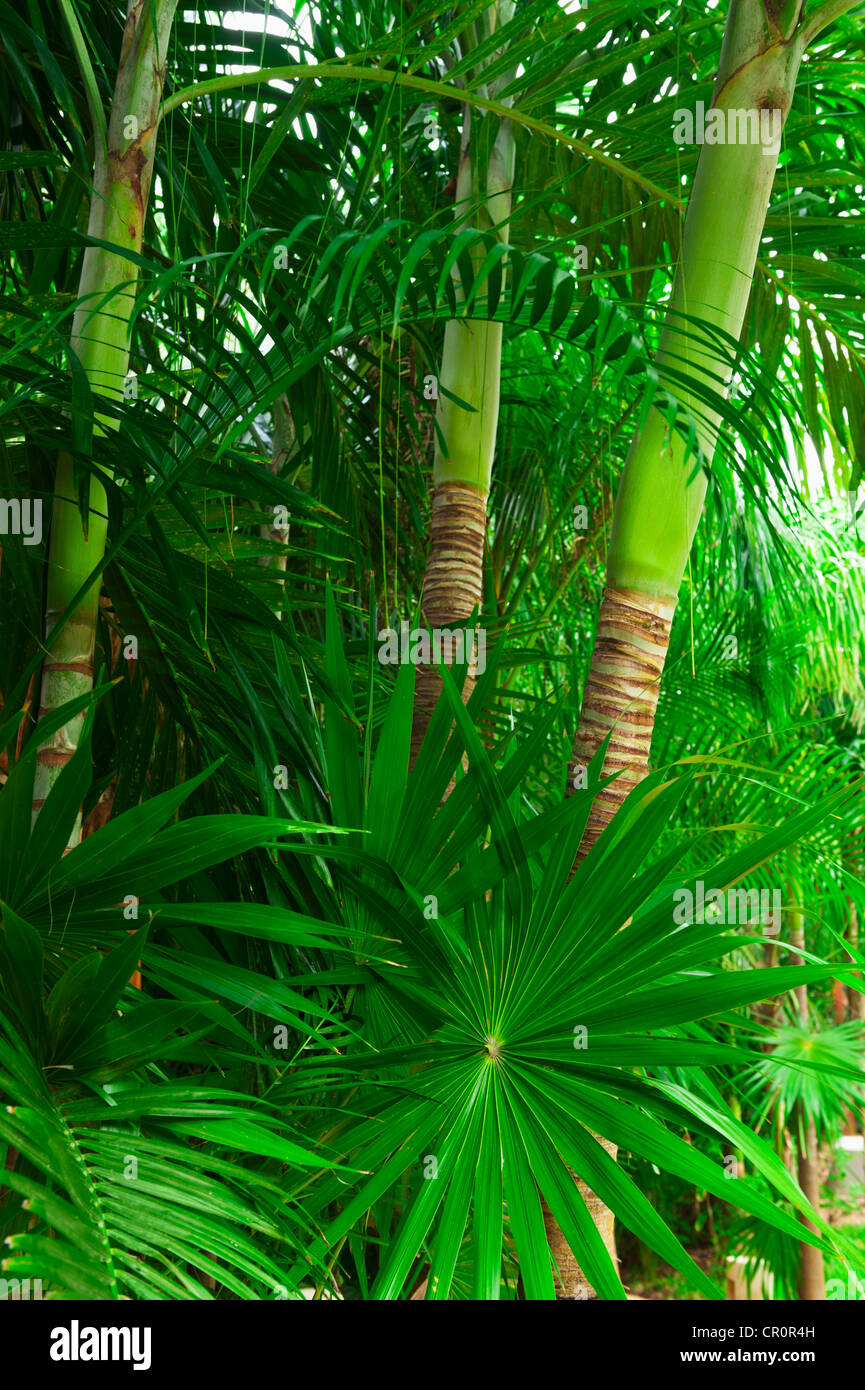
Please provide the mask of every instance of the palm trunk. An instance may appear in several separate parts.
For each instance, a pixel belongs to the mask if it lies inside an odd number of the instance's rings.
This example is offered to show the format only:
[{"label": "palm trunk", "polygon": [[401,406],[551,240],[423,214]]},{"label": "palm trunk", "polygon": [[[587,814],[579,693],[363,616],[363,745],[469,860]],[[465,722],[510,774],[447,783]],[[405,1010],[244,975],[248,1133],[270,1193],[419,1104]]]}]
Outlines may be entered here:
[{"label": "palm trunk", "polygon": [[[611,819],[627,792],[646,775],[658,690],[669,641],[670,626],[706,492],[706,475],[701,469],[691,478],[696,460],[658,410],[651,408],[632,442],[615,504],[607,573],[595,647],[569,769],[568,788],[608,732],[613,731],[603,772],[626,771],[596,798],[578,863]],[[731,378],[729,352],[717,337],[718,329],[734,340],[740,337],[776,169],[781,135],[766,147],[745,123],[750,142],[703,144],[685,221],[682,250],[656,362],[660,380],[695,421],[696,436],[705,461],[712,460],[720,416],[700,397]],[[731,0],[713,101],[731,130],[730,112],[780,112],[780,126],[787,119],[804,50],[835,18],[853,8],[857,0],[828,0],[804,18],[805,0]],[[700,319],[699,327],[683,319],[689,315]],[[684,382],[671,377],[670,372],[684,374]]]},{"label": "palm trunk", "polygon": [[604,775],[621,774],[596,796],[574,866],[580,864],[630,792],[646,776],[659,687],[669,642],[676,598],[647,594],[636,589],[609,587],[604,590],[592,660],[568,774],[568,793],[573,793],[581,781],[580,775],[612,728],[613,732],[604,763]]},{"label": "palm trunk", "polygon": [[[106,130],[102,113],[94,108],[95,172],[88,231],[91,236],[140,254],[153,165],[166,49],[177,0],[129,0],[110,121]],[[71,456],[62,452],[58,461],[48,561],[45,635],[48,654],[42,668],[40,716],[91,689],[100,581],[95,579],[72,608],[75,597],[104,557],[107,534],[107,501],[105,489],[96,477],[91,477],[86,527],[81,511]],[[86,374],[95,398],[121,400],[129,367],[129,328],[138,267],[124,256],[90,245],[84,253],[71,345]],[[33,813],[37,815],[60,773],[76,751],[84,718],[83,714],[71,720],[40,749],[34,789]],[[82,38],[70,7],[65,8],[86,64]],[[96,415],[95,433],[112,426],[107,417]],[[54,636],[55,625],[72,610],[61,631]],[[79,822],[70,843],[76,843],[81,832]]]},{"label": "palm trunk", "polygon": [[[865,993],[848,985],[844,991],[846,1007],[845,1016],[840,1021],[865,1022]],[[858,914],[856,905],[851,899],[847,898],[848,921],[847,938],[850,949],[845,953],[848,961],[855,964],[859,941]],[[848,1108],[845,1108],[845,1125],[844,1130],[847,1135],[855,1135],[859,1133],[860,1123],[859,1117]]]},{"label": "palm trunk", "polygon": [[[497,431],[500,390],[502,324],[474,319],[460,319],[447,322],[439,380],[429,555],[423,583],[422,618],[429,628],[448,629],[463,627],[481,601],[487,500],[490,486]],[[471,120],[495,118],[475,116],[465,106],[456,194],[458,225],[472,224],[481,229],[493,230],[500,241],[506,240],[513,178],[514,146],[510,122],[502,119],[484,172],[471,138]],[[413,765],[442,688],[441,678],[436,667],[420,665],[417,673],[411,753]],[[479,23],[489,34],[509,21],[514,12],[513,0],[495,0]],[[470,669],[463,687],[463,700],[467,702],[475,683],[475,673]],[[455,396],[472,408],[469,412],[449,397]],[[475,270],[482,264],[483,253],[475,255]]]},{"label": "palm trunk", "polygon": [[[592,1300],[597,1297],[544,1199],[542,1198],[543,1217],[547,1241],[554,1260],[556,1301]],[[618,1262],[615,1240],[615,1214],[588,1187],[573,1170],[568,1168],[615,1268]],[[595,1137],[614,1161],[617,1157],[618,1147],[596,1134]]]},{"label": "palm trunk", "polygon": [[[796,1171],[799,1184],[812,1207],[817,1211],[820,1203],[819,1156],[815,1119],[799,1104],[792,1115],[792,1135],[797,1151]],[[803,1242],[800,1247],[799,1296],[802,1301],[826,1301],[825,1273],[822,1251]],[[794,885],[791,891],[792,910],[790,916],[791,965],[804,965],[804,958],[795,952],[805,947],[804,917],[799,904],[798,886]],[[795,990],[800,1021],[806,1027],[809,1019],[808,985],[800,985]],[[804,1216],[800,1216],[801,1223],[809,1230],[816,1232],[816,1226]]]},{"label": "palm trunk", "polygon": [[[464,628],[468,619],[481,602],[487,492],[459,482],[443,483],[435,484],[430,529],[430,551],[424,578],[422,609],[424,622],[432,629]],[[411,760],[413,764],[424,738],[430,718],[442,690],[442,680],[437,668],[420,665],[417,671],[411,745]],[[475,684],[475,672],[468,668],[461,697],[467,703]]]},{"label": "palm trunk", "polygon": [[[593,654],[568,771],[567,793],[583,785],[582,772],[607,734],[612,733],[602,772],[621,774],[596,796],[575,864],[576,868],[605,829],[626,796],[647,774],[659,686],[667,653],[673,615],[706,492],[706,477],[701,468],[692,478],[696,457],[653,406],[632,441],[616,500],[604,592]],[[768,150],[746,122],[747,142],[702,145],[685,221],[681,254],[656,362],[660,381],[694,420],[698,445],[707,463],[714,454],[720,416],[701,398],[732,378],[729,350],[716,335],[719,329],[734,340],[740,337],[776,169],[781,133]],[[840,13],[854,5],[829,2],[803,23],[804,0],[731,0],[713,100],[730,130],[729,112],[778,110],[782,126],[791,105],[800,62],[807,43]],[[612,1226],[604,1212],[595,1220],[599,1230]],[[699,318],[699,327],[682,316]],[[587,1282],[579,1269],[575,1278]]]},{"label": "palm trunk", "polygon": [[[596,641],[569,773],[569,790],[574,790],[574,777],[612,728],[613,733],[604,773],[628,770],[597,797],[580,854],[584,854],[613,817],[627,792],[646,775],[658,691],[675,606],[706,492],[706,476],[701,469],[691,478],[696,460],[679,433],[669,430],[664,416],[653,406],[631,446],[615,505],[607,577]],[[720,417],[700,397],[731,378],[729,351],[716,337],[717,329],[738,340],[742,328],[776,168],[779,140],[768,150],[747,128],[752,143],[703,144],[685,221],[682,251],[656,363],[660,379],[695,421],[697,439],[705,461],[712,460]],[[805,0],[780,6],[771,0],[732,0],[713,99],[713,108],[726,112],[778,110],[786,120],[803,51],[797,32]],[[684,321],[683,314],[700,318],[700,326]],[[685,381],[673,380],[671,372],[684,373]]]},{"label": "palm trunk", "polygon": [[[814,1209],[818,1210],[820,1205],[819,1152],[814,1119],[801,1113],[795,1117],[799,1127],[797,1173],[799,1184],[805,1196]],[[826,1291],[823,1252],[809,1244],[801,1243],[800,1250],[799,1298],[804,1301],[826,1301]],[[816,1232],[816,1228],[812,1222],[802,1217],[802,1223],[808,1230]]]},{"label": "palm trunk", "polygon": [[[863,989],[855,990],[848,987],[849,1016],[852,1021],[865,1022],[865,982],[863,982]],[[849,923],[848,938],[851,949],[854,954],[849,958],[854,959],[859,945],[859,935],[858,912],[856,905],[848,898]]]}]

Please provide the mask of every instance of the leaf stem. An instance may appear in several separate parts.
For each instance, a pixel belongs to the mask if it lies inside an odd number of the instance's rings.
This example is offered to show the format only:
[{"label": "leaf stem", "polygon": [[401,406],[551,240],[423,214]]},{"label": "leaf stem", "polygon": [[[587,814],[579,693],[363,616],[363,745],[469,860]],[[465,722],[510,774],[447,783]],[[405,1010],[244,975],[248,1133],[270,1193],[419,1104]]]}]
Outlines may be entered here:
[{"label": "leaf stem", "polygon": [[161,118],[198,97],[249,85],[264,84],[274,80],[286,82],[308,79],[332,78],[350,81],[386,82],[493,113],[582,153],[648,192],[655,198],[683,211],[685,203],[676,192],[661,187],[618,158],[604,153],[597,148],[519,110],[450,84],[395,72],[391,69],[347,66],[340,61],[309,65],[293,64],[222,76],[201,82],[173,93],[162,102]]},{"label": "leaf stem", "polygon": [[107,124],[103,104],[100,97],[95,74],[87,49],[86,43],[74,7],[73,0],[60,0],[60,5],[69,29],[78,64],[84,83],[88,106],[94,131],[94,138],[99,137],[103,153],[107,152]]},{"label": "leaf stem", "polygon": [[814,13],[807,17],[800,40],[803,45],[807,45],[837,19],[855,8],[862,0],[825,0]]}]

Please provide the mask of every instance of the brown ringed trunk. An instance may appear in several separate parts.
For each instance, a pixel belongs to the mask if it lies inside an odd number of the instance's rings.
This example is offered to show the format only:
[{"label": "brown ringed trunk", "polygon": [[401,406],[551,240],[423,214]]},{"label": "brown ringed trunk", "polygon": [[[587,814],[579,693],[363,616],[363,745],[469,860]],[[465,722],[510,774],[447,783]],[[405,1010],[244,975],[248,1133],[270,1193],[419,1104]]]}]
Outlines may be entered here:
[{"label": "brown ringed trunk", "polygon": [[[596,796],[574,865],[575,871],[623,803],[630,790],[646,777],[660,681],[668,648],[676,599],[671,596],[651,596],[632,590],[608,588],[604,591],[593,654],[567,778],[567,794],[578,790],[578,773],[585,769],[609,732],[613,732],[603,766],[604,777],[620,771],[621,775]],[[546,1231],[559,1268],[566,1272],[557,1287],[558,1299],[580,1297],[567,1289],[586,1289],[590,1298],[596,1295],[545,1206]],[[594,1222],[612,1259],[616,1261],[613,1212],[574,1175]],[[615,1159],[617,1147],[595,1135]]]},{"label": "brown ringed trunk", "polygon": [[[798,1182],[804,1194],[814,1209],[819,1211],[820,1199],[819,1155],[815,1123],[812,1117],[805,1128],[806,1144],[799,1150],[797,1169]],[[802,1301],[826,1301],[826,1293],[824,1263],[822,1252],[810,1244],[801,1243],[801,1253],[799,1294]],[[814,1224],[803,1217],[802,1224],[811,1231],[816,1231]]]},{"label": "brown ringed trunk", "polygon": [[630,791],[646,776],[661,676],[667,653],[676,599],[670,596],[653,597],[632,590],[605,589],[595,645],[568,773],[568,794],[574,794],[579,772],[586,768],[608,732],[613,731],[603,768],[603,775],[621,774],[596,796],[575,864],[576,868],[611,821]]},{"label": "brown ringed trunk", "polygon": [[[487,493],[464,483],[440,483],[434,489],[430,529],[431,543],[423,587],[422,619],[432,629],[452,629],[465,626],[474,609],[481,607]],[[435,666],[419,664],[417,669],[410,759],[413,766],[442,689],[442,680]],[[475,675],[470,667],[462,692],[463,703],[467,703],[475,684]]]},{"label": "brown ringed trunk", "polygon": [[[548,1207],[546,1202],[542,1201],[543,1217],[548,1244],[554,1260],[554,1276],[557,1301],[589,1300],[597,1297]],[[569,1169],[594,1224],[615,1267],[619,1268],[615,1242],[614,1214],[587,1186],[573,1170]],[[618,1150],[616,1144],[594,1135],[615,1162]]]}]

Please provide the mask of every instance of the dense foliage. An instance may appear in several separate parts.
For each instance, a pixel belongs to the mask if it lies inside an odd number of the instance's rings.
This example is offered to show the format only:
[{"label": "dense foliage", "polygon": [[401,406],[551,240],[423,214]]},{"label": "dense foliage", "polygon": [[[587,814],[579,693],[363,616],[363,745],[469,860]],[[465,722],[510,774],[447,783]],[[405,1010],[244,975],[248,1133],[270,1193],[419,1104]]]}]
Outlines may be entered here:
[{"label": "dense foliage", "polygon": [[[820,1252],[833,1279],[865,1271],[857,1225],[838,1224],[838,1193],[816,1209],[802,1170],[862,1127],[865,996],[862,983],[865,550],[856,499],[865,455],[863,15],[842,5],[801,60],[740,339],[718,337],[733,380],[693,388],[720,420],[714,453],[701,452],[699,409],[656,364],[699,149],[672,141],[675,109],[711,100],[729,5],[484,0],[212,4],[168,13],[163,101],[140,245],[110,238],[113,283],[81,289],[93,227],[95,149],[117,107],[126,6],[111,0],[0,2],[0,357],[0,781],[0,1225],[6,1278],[39,1278],[50,1298],[555,1298],[549,1213],[599,1298],[621,1300],[657,1256],[702,1298],[724,1298],[723,1259],[741,1253],[774,1271],[776,1297],[798,1295],[802,1243]],[[659,409],[708,489],[676,612],[654,726],[652,768],[574,870],[603,769],[603,747],[579,787],[565,786],[605,581],[613,506],[632,435]],[[481,572],[485,667],[459,697],[467,661],[442,668],[443,691],[418,758],[410,757],[417,662],[383,663],[380,633],[418,622],[429,544],[433,453],[449,454],[435,406],[447,323],[501,324],[500,398]],[[482,168],[507,123],[515,160],[506,228],[454,221],[464,109]],[[675,903],[740,890],[768,894],[771,918],[676,917]],[[113,316],[129,328],[128,371],[86,355]],[[613,1262],[573,1173],[616,1217],[623,1264]],[[89,591],[93,600],[94,668],[65,654]],[[38,535],[16,525],[7,498],[44,504]],[[72,690],[49,678],[63,663],[84,679]],[[451,391],[452,420],[476,409]],[[699,333],[699,303],[681,333]]]}]

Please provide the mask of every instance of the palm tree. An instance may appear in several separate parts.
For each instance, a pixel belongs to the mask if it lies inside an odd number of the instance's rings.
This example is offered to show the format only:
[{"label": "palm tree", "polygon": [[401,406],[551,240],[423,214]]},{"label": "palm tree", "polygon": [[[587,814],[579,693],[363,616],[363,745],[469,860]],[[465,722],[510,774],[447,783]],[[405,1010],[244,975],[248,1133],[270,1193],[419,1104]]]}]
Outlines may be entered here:
[{"label": "palm tree", "polygon": [[[106,251],[111,297],[80,295],[79,189],[90,186],[87,97],[121,44],[123,13],[104,0],[47,44],[35,18],[0,0],[9,106],[0,170],[9,251],[0,332],[4,490],[50,494],[58,443],[74,456],[80,506],[60,502],[74,538],[104,493],[112,519],[104,550],[82,556],[67,615],[106,577],[95,621],[94,682],[37,721],[32,696],[41,661],[43,555],[5,534],[0,579],[0,1080],[1,1216],[9,1272],[42,1274],[58,1297],[553,1297],[568,1259],[603,1299],[626,1296],[593,1200],[711,1299],[721,1293],[674,1237],[670,1208],[647,1200],[640,1164],[745,1212],[749,1236],[850,1254],[782,1165],[757,1100],[739,1092],[769,1057],[753,1004],[807,986],[814,1020],[831,1008],[831,980],[861,986],[861,949],[839,929],[865,896],[849,867],[862,817],[854,733],[860,726],[861,556],[806,534],[786,449],[806,428],[848,484],[844,453],[854,451],[862,290],[855,209],[861,142],[834,47],[818,70],[822,126],[796,100],[788,120],[790,190],[772,208],[741,333],[739,400],[723,400],[706,362],[705,305],[670,323],[662,385],[680,406],[669,436],[690,468],[681,420],[715,411],[730,467],[713,472],[691,558],[693,637],[675,625],[653,749],[663,763],[571,873],[602,772],[596,757],[581,793],[561,798],[563,731],[572,729],[624,440],[651,389],[652,311],[676,254],[680,175],[669,138],[680,54],[707,74],[719,33],[716,9],[683,10],[680,46],[665,9],[600,0],[573,14],[554,4],[489,8],[456,55],[460,18],[381,0],[358,27],[357,8],[328,2],[320,24],[271,26],[271,0],[248,0],[244,30],[230,2],[175,15],[143,246]],[[416,757],[414,668],[391,672],[376,660],[377,609],[391,588],[420,605],[426,571],[426,457],[432,425],[418,386],[429,372],[466,403],[456,372],[468,356],[500,397],[500,420],[439,393],[439,468],[458,460],[476,501],[484,461],[491,535],[483,598],[498,640],[467,708],[448,669]],[[821,918],[797,967],[782,936],[771,969],[753,969],[765,946],[708,921],[683,930],[670,920],[672,892],[695,884],[769,886],[800,855],[803,901],[819,882]],[[80,736],[31,824],[34,760],[43,743],[80,716]],[[63,323],[78,309],[81,358],[102,311],[93,376],[66,369]],[[838,1054],[794,1066],[837,1109]],[[471,152],[455,222],[448,186],[461,113]],[[489,147],[512,141],[519,183],[496,185]],[[111,306],[125,310],[136,284],[134,333],[109,337]],[[740,1186],[724,1182],[723,1154],[732,1147],[748,1161]],[[593,284],[573,275],[574,241],[588,248]],[[814,150],[850,164],[837,189]],[[444,142],[425,137],[429,102],[438,102]],[[562,525],[583,502],[589,524],[576,540]],[[116,390],[130,364],[142,385],[138,401]],[[741,638],[737,662],[718,655],[729,630]],[[68,849],[82,811],[92,832]],[[843,1096],[859,1082],[847,1052]]]},{"label": "palm tree", "polygon": [[[167,45],[177,0],[129,0],[112,105],[107,123],[86,43],[71,0],[64,0],[63,9],[84,76],[96,154],[87,236],[102,244],[88,246],[84,253],[71,344],[74,371],[82,371],[89,390],[100,402],[122,400],[129,366],[129,328],[135,301],[135,288],[153,170]],[[48,567],[45,631],[47,657],[42,667],[41,710],[46,716],[91,690],[101,565],[104,556],[108,521],[106,492],[98,477],[91,476],[83,493],[71,455],[64,450],[58,459]],[[38,753],[33,798],[34,815],[40,811],[62,769],[69,763],[78,745],[84,720],[83,711],[56,730]],[[94,415],[94,430],[110,427],[111,416],[99,410]],[[80,834],[80,823],[76,822],[71,842]]]},{"label": "palm tree", "polygon": [[[422,612],[428,627],[440,630],[463,626],[481,604],[487,504],[496,444],[500,392],[502,323],[481,319],[453,319],[446,324],[437,392],[436,437],[428,558],[423,581]],[[465,105],[456,182],[456,229],[470,225],[491,234],[492,245],[506,243],[514,174],[514,137],[507,117],[484,116]],[[484,68],[501,62],[508,44],[489,52],[489,40],[509,23],[515,11],[513,0],[498,0],[464,31],[461,57],[480,49],[487,55],[471,74],[480,92],[495,100],[513,75],[507,71],[489,83],[484,80]],[[441,690],[441,679],[435,666],[419,665],[411,759],[414,763]],[[480,271],[484,262],[483,241],[473,249],[475,267]],[[462,690],[467,701],[475,684],[471,668]],[[498,128],[490,145],[489,125],[498,120]],[[473,137],[472,122],[479,128]]]},{"label": "palm tree", "polygon": [[[587,852],[647,770],[658,695],[675,608],[706,494],[707,470],[715,451],[720,416],[715,400],[729,386],[735,361],[731,350],[742,330],[781,146],[781,132],[791,105],[800,64],[809,44],[836,18],[854,8],[854,3],[827,2],[805,17],[804,0],[782,4],[731,0],[712,103],[723,132],[720,142],[703,144],[688,205],[681,253],[656,361],[659,380],[693,423],[692,441],[672,425],[670,414],[651,406],[632,441],[616,500],[606,568],[606,588],[568,776],[571,791],[604,738],[611,735],[603,767],[617,777],[598,796],[580,853]],[[744,143],[737,139],[742,114],[770,113],[777,119],[758,139],[752,126]]]},{"label": "palm tree", "polygon": [[[703,144],[685,219],[682,248],[656,360],[659,381],[694,423],[691,441],[674,427],[671,415],[651,405],[633,439],[616,498],[603,601],[568,772],[568,792],[585,785],[586,766],[607,737],[604,772],[615,777],[597,796],[575,864],[588,852],[648,770],[657,701],[678,596],[706,493],[706,467],[712,463],[720,417],[712,398],[728,387],[734,366],[730,348],[741,336],[775,174],[783,125],[791,105],[800,64],[808,43],[855,3],[824,5],[804,23],[804,0],[780,6],[731,0],[711,109],[720,114],[721,140]],[[735,133],[743,114],[764,115],[769,111],[774,121],[756,137],[756,120],[743,144]],[[566,1292],[586,1285],[582,1270],[571,1267]],[[594,1217],[612,1235],[611,1220],[602,1207]]]}]

